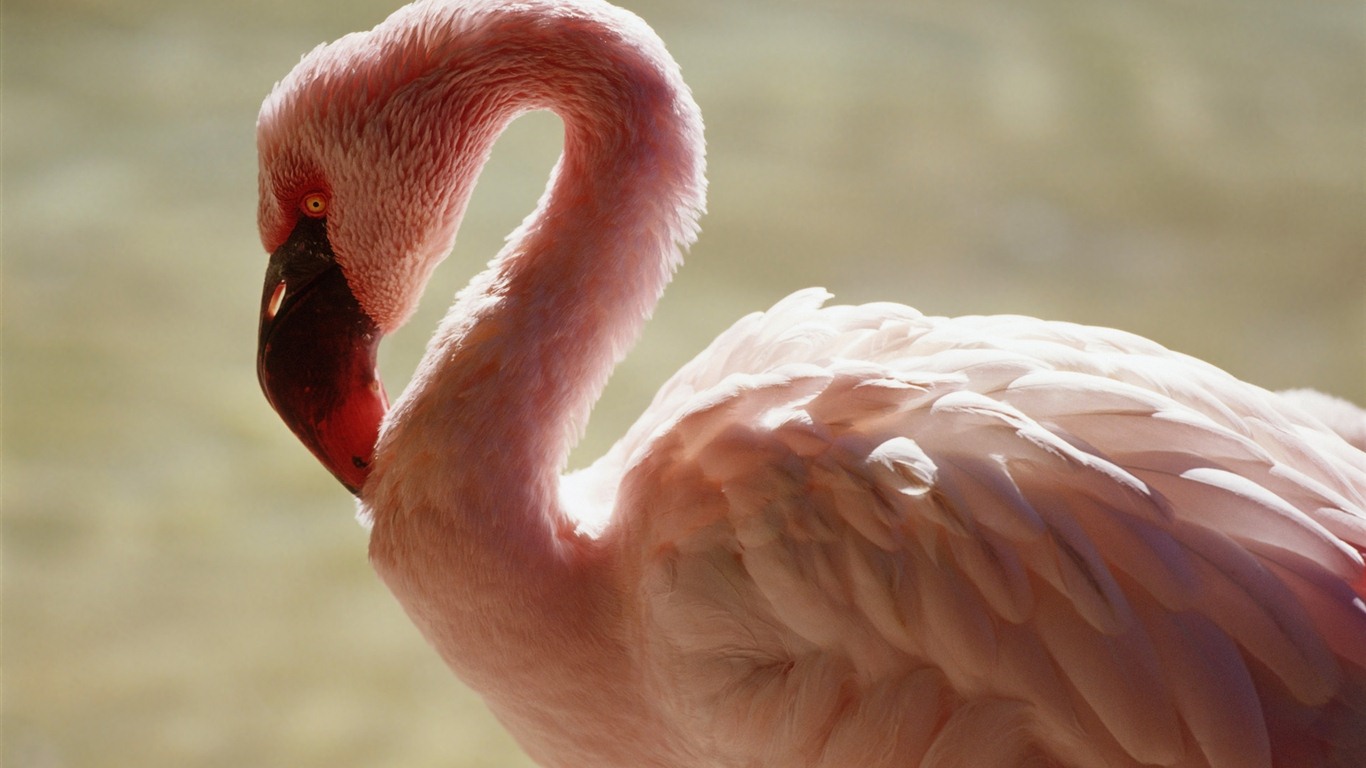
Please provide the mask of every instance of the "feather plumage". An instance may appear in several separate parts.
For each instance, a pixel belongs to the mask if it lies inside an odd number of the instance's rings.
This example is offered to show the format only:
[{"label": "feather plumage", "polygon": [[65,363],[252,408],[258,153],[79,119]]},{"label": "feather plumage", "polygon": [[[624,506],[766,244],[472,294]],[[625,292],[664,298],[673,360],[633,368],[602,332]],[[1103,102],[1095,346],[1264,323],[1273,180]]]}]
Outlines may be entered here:
[{"label": "feather plumage", "polygon": [[[676,420],[637,424],[617,513],[626,519],[622,544],[646,552],[645,572],[671,575],[641,582],[641,633],[672,638],[643,650],[644,666],[686,672],[656,680],[661,695],[691,692],[690,706],[712,718],[742,717],[763,698],[747,681],[759,675],[770,692],[775,674],[837,677],[849,703],[799,700],[809,688],[795,681],[783,689],[790,729],[823,728],[867,692],[909,670],[938,670],[959,702],[943,712],[990,711],[1007,720],[1018,761],[1034,753],[1065,764],[1270,766],[1276,734],[1263,719],[1283,701],[1318,706],[1344,694],[1344,675],[1361,676],[1362,654],[1340,646],[1366,647],[1366,615],[1348,585],[1362,576],[1362,476],[1345,444],[1301,470],[1298,458],[1314,449],[1291,442],[1303,422],[1272,395],[1147,341],[1113,331],[1013,317],[933,318],[876,307],[821,307],[825,294],[808,290],[739,322],[665,386],[651,413],[683,413]],[[725,615],[741,608],[760,612],[771,634],[756,657],[751,625],[726,621],[702,638],[663,631],[700,616]],[[940,730],[905,755],[928,753],[970,755],[955,726]],[[709,567],[695,584],[686,561],[704,554]],[[727,601],[701,613],[722,579]],[[1108,747],[1097,748],[1090,727],[1104,730]],[[1258,438],[1270,430],[1281,437],[1268,446]],[[691,678],[703,666],[720,677]]]}]

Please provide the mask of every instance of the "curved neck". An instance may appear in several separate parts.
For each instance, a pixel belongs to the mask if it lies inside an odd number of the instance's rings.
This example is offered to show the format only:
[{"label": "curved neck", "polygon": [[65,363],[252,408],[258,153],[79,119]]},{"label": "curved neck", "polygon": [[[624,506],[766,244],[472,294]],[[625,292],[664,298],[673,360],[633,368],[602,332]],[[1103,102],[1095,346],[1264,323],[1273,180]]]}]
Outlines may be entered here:
[{"label": "curved neck", "polygon": [[[592,13],[499,22],[498,34],[464,40],[444,68],[432,73],[418,99],[429,118],[475,163],[474,173],[452,171],[453,217],[463,212],[469,185],[501,130],[518,114],[541,107],[558,113],[565,126],[564,150],[539,205],[489,267],[461,293],[431,343],[415,377],[387,419],[363,502],[375,517],[370,554],[378,571],[445,659],[508,719],[533,696],[511,695],[500,709],[500,690],[556,685],[547,662],[577,680],[610,662],[620,610],[603,550],[575,534],[559,506],[560,472],[613,366],[635,340],[679,261],[678,248],[692,241],[704,194],[701,118],[670,57],[642,21],[620,12],[604,20]],[[581,686],[566,679],[563,693],[572,698]]]},{"label": "curved neck", "polygon": [[[546,500],[610,372],[636,338],[680,260],[679,248],[693,241],[704,195],[701,117],[670,57],[644,23],[624,13],[622,18],[528,16],[523,27],[501,19],[496,45],[464,51],[431,76],[420,109],[462,147],[461,155],[481,167],[498,135],[519,113],[546,108],[560,116],[565,126],[564,150],[542,200],[491,265],[462,292],[438,330],[410,386],[395,406],[384,441],[395,442],[411,429],[421,429],[430,451],[440,439],[450,457],[491,450],[503,460],[496,466],[464,466],[461,471],[477,473],[481,484],[538,488],[541,500]],[[471,173],[458,159],[449,169],[453,219],[462,215],[478,166]],[[625,21],[639,28],[620,29]]]}]

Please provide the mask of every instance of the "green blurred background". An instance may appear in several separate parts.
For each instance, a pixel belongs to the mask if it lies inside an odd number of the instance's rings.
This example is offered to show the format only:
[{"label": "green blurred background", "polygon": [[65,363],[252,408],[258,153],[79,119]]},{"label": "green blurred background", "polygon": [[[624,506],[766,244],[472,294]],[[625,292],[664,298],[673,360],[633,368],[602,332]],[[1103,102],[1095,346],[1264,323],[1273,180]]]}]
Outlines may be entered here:
[{"label": "green blurred background", "polygon": [[[264,257],[255,233],[254,120],[261,97],[314,44],[375,24],[394,6],[381,0],[205,3],[167,0],[8,0],[3,9],[4,486],[4,764],[15,768],[71,766],[519,766],[527,763],[482,706],[446,672],[370,572],[350,499],[276,420],[256,388],[253,354]],[[896,299],[933,314],[1024,313],[1132,329],[1272,388],[1310,384],[1366,403],[1366,7],[1360,2],[999,2],[639,0],[628,3],[658,30],[682,65],[707,118],[712,196],[703,236],[638,348],[615,378],[574,461],[585,464],[621,432],[667,375],[733,319],[808,284],[826,285],[845,301]],[[389,391],[398,392],[449,298],[533,204],[559,147],[556,120],[534,115],[513,126],[483,177],[454,256],[440,271],[419,317],[385,348]]]}]

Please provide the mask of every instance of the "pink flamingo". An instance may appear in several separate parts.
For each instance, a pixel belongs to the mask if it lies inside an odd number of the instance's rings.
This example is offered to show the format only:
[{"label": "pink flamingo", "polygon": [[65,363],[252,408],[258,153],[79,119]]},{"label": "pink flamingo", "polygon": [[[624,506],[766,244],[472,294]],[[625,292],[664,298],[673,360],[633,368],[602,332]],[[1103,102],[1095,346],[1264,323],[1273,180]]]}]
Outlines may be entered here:
[{"label": "pink flamingo", "polygon": [[[632,343],[696,232],[705,190],[701,116],[664,45],[639,18],[596,0],[464,0],[410,4],[371,31],[313,50],[265,101],[259,120],[261,237],[271,257],[262,304],[259,373],[269,400],[308,447],[358,498],[372,529],[369,555],[378,573],[452,669],[478,692],[534,759],[548,766],[1359,766],[1366,747],[1366,456],[1292,402],[1125,332],[1016,317],[928,318],[902,305],[824,306],[825,292],[806,289],[741,320],[666,383],[646,413],[608,453],[586,470],[564,475],[566,456],[614,364]],[[514,117],[531,109],[552,109],[565,123],[564,149],[542,201],[486,271],[458,296],[407,390],[390,411],[373,369],[378,340],[408,319],[433,268],[450,249],[473,185],[495,139]]]}]

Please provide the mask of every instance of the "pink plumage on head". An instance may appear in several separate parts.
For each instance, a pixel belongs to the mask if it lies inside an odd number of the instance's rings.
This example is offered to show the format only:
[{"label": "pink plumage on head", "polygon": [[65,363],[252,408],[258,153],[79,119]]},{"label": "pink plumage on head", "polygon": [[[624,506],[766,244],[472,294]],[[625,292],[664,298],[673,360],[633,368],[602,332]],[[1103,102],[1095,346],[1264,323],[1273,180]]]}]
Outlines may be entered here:
[{"label": "pink plumage on head", "polygon": [[[592,115],[584,99],[654,97],[670,101],[655,107],[681,117],[683,131],[646,124],[633,125],[628,141],[658,140],[656,163],[678,165],[691,179],[682,190],[650,201],[667,242],[688,243],[694,238],[704,187],[700,115],[686,92],[676,66],[656,37],[638,18],[602,3],[473,3],[425,2],[403,7],[370,33],[352,34],[312,50],[266,99],[258,119],[261,198],[259,221],[263,242],[270,251],[284,239],[296,219],[298,196],[320,188],[337,198],[328,220],[338,258],[364,305],[387,332],[403,322],[411,313],[428,275],[451,247],[477,173],[498,133],[518,114],[529,109],[552,109],[580,127]],[[606,88],[588,84],[567,63],[576,57],[599,69],[592,73]],[[617,51],[600,56],[593,43],[606,32],[623,43]],[[545,80],[535,87],[512,81],[533,71]],[[567,39],[580,48],[567,53],[561,48]]]}]

